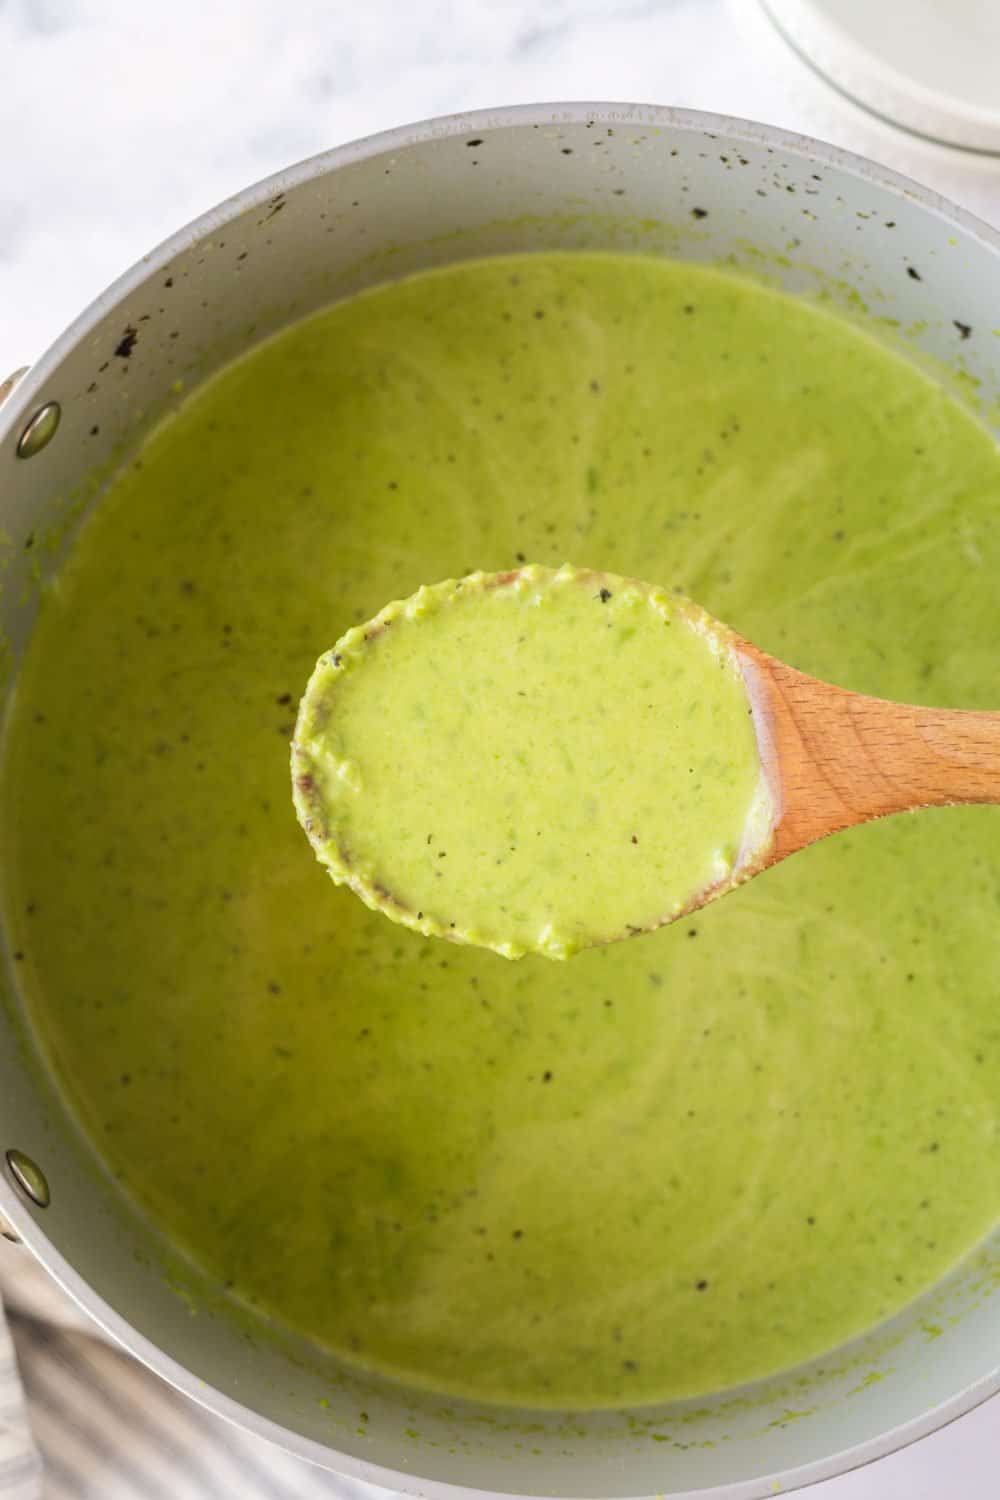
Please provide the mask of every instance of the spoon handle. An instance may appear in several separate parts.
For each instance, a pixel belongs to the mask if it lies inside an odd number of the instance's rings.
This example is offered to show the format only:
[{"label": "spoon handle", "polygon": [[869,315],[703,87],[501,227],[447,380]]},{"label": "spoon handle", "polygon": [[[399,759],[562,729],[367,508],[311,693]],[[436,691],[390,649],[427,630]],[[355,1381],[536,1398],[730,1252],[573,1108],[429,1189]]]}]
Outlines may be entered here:
[{"label": "spoon handle", "polygon": [[1000,803],[1000,713],[924,708],[853,693],[821,681],[781,663],[746,641],[737,642],[765,769],[777,807],[773,845],[765,861],[769,864],[827,835],[876,818],[918,808],[967,803]]}]

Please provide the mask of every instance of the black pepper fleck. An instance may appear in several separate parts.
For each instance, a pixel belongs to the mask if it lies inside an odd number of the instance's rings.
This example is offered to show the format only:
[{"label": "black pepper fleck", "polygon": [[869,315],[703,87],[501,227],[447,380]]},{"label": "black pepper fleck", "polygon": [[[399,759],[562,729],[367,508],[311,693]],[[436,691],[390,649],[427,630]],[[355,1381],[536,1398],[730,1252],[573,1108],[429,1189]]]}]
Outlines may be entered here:
[{"label": "black pepper fleck", "polygon": [[129,324],[114,350],[115,356],[125,360],[131,356],[138,338],[138,332],[136,328]]}]

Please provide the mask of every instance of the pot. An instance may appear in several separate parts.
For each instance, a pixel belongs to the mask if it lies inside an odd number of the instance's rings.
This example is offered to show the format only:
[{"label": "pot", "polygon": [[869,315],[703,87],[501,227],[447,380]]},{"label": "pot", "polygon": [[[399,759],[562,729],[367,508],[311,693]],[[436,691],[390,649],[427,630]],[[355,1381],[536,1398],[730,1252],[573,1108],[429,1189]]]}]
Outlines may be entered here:
[{"label": "pot", "polygon": [[[0,387],[3,585],[0,599],[0,641],[9,646],[8,692],[35,612],[37,574],[56,566],[73,526],[109,469],[178,398],[255,341],[339,297],[424,267],[497,252],[560,248],[625,249],[725,264],[800,294],[822,296],[890,343],[907,327],[906,353],[977,391],[983,417],[1000,412],[1000,339],[959,337],[955,324],[988,332],[1000,306],[1000,237],[935,196],[854,156],[761,125],[666,108],[606,104],[534,106],[434,120],[334,150],[256,185],[183,229],[114,284],[13,387]],[[713,1397],[636,1411],[575,1414],[510,1411],[426,1395],[353,1373],[307,1343],[234,1321],[218,1291],[172,1260],[154,1231],[111,1187],[71,1120],[20,1016],[10,953],[3,954],[6,999],[0,1014],[0,1213],[62,1286],[126,1349],[205,1407],[322,1466],[378,1484],[444,1499],[457,1487],[509,1495],[597,1497],[710,1495],[740,1500],[786,1491],[877,1458],[965,1413],[1000,1386],[1000,1232],[939,1286],[884,1326],[814,1364]]]}]

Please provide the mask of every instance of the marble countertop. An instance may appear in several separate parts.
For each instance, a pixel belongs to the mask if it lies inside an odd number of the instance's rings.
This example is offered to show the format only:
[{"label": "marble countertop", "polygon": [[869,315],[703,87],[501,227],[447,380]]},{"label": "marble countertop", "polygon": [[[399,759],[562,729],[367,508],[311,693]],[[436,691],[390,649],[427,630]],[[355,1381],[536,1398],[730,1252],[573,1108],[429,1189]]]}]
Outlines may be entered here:
[{"label": "marble countertop", "polygon": [[[0,377],[33,359],[108,282],[180,224],[247,184],[302,157],[385,127],[443,112],[544,99],[610,99],[679,104],[756,118],[825,138],[876,158],[934,187],[990,221],[1000,224],[1000,159],[970,156],[909,137],[838,97],[787,49],[752,0],[369,0],[360,5],[301,0],[293,8],[267,0],[180,0],[156,9],[127,0],[0,0],[0,131],[4,173],[0,199]],[[941,1495],[994,1500],[1000,1460],[1000,1403],[995,1401],[909,1451],[810,1491],[819,1500],[938,1500]]]},{"label": "marble countertop", "polygon": [[179,225],[247,184],[304,156],[385,127],[444,112],[545,99],[606,99],[669,103],[718,110],[805,131],[880,159],[1000,223],[1000,162],[916,141],[842,100],[792,55],[751,0],[366,0],[360,5],[299,0],[293,9],[270,0],[178,0],[157,10],[125,0],[0,0],[0,139],[3,143],[3,187],[0,193],[0,375],[35,358],[64,325],[115,276]]}]

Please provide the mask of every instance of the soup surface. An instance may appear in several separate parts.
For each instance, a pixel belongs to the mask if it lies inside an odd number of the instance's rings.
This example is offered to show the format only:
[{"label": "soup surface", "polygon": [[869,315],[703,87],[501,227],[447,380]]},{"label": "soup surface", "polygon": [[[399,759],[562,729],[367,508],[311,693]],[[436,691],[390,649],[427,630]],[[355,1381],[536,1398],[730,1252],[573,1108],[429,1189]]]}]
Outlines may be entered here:
[{"label": "soup surface", "polygon": [[1000,1209],[1000,812],[951,809],[887,821],[811,848],[686,922],[558,964],[454,947],[394,926],[326,879],[294,819],[287,762],[296,701],[318,655],[346,628],[430,579],[566,559],[675,586],[780,659],[857,690],[948,706],[997,707],[1000,460],[990,438],[938,388],[845,322],[724,273],[635,257],[545,254],[452,266],[347,301],[276,338],[199,390],[112,483],[43,603],[5,741],[2,784],[6,914],[30,1020],[101,1159],[168,1236],[249,1305],[370,1367],[434,1388],[532,1405],[631,1404],[727,1386],[802,1360],[879,1321],[936,1279],[992,1226]]},{"label": "soup surface", "polygon": [[416,931],[490,948],[512,959],[533,951],[555,958],[661,925],[725,882],[770,839],[774,818],[739,660],[727,629],[679,595],[613,573],[532,566],[427,585],[346,633],[318,661],[303,697],[291,750],[295,808],[312,845],[337,884],[348,884],[368,905]]}]

